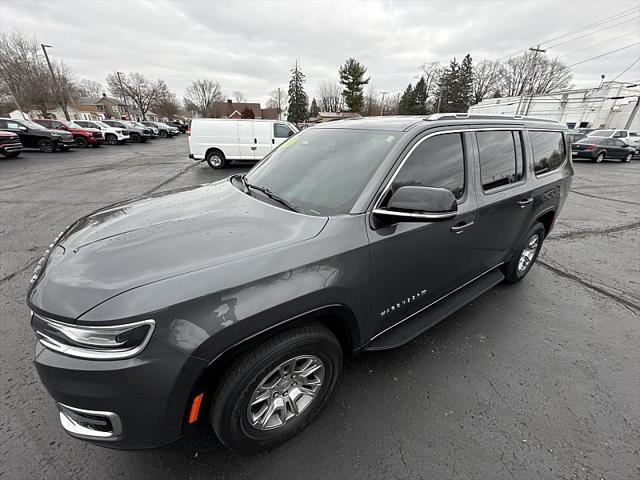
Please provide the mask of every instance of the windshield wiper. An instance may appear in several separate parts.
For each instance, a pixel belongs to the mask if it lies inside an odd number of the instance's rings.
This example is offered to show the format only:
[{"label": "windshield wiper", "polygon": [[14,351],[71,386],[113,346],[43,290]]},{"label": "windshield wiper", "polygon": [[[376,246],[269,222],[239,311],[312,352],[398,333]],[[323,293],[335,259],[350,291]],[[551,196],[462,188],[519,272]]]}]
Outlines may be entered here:
[{"label": "windshield wiper", "polygon": [[259,191],[265,195],[269,198],[277,202],[291,210],[298,213],[303,213],[301,209],[294,204],[288,200],[274,193],[267,188],[262,186],[254,185],[247,182],[243,175],[241,178],[244,186],[249,190],[252,189]]}]

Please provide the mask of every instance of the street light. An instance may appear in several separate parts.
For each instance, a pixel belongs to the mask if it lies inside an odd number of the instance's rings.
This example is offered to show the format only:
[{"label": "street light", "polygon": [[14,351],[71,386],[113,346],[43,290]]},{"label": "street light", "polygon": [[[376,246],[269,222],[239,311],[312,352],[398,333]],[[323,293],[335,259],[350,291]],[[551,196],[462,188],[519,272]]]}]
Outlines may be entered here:
[{"label": "street light", "polygon": [[70,121],[70,117],[67,110],[61,91],[61,86],[59,85],[55,75],[50,61],[47,53],[46,48],[53,48],[51,45],[41,44],[41,47],[44,53],[51,75],[53,79],[53,84],[57,94],[59,104],[62,109],[64,114],[67,121]]}]

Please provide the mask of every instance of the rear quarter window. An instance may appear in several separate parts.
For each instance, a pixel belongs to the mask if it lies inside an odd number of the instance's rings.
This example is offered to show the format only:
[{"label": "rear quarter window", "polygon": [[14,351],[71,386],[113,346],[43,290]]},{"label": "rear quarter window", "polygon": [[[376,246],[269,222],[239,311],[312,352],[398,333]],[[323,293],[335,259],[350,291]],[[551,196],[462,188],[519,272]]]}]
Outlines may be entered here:
[{"label": "rear quarter window", "polygon": [[562,132],[540,131],[529,131],[533,155],[534,172],[536,176],[558,169],[564,162],[566,155],[566,149],[564,141],[564,136]]}]

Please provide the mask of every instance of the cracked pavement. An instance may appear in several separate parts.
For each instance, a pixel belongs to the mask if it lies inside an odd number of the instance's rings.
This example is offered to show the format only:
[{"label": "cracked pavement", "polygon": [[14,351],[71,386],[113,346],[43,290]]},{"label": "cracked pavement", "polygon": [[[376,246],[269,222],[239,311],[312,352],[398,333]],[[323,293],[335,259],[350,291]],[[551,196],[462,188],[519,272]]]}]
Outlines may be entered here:
[{"label": "cracked pavement", "polygon": [[640,247],[640,162],[597,164],[577,162],[572,192],[551,236],[545,241],[539,261],[525,280],[516,286],[499,285],[419,338],[396,350],[359,355],[345,362],[344,374],[326,408],[304,432],[271,452],[247,457],[229,453],[204,429],[162,449],[147,451],[115,451],[93,446],[68,437],[59,426],[55,406],[38,379],[32,363],[35,341],[29,325],[25,296],[33,264],[60,230],[78,217],[108,204],[147,193],[213,181],[246,168],[238,167],[220,172],[187,159],[186,136],[136,145],[114,146],[55,154],[25,152],[16,160],[0,160],[0,425],[0,479],[109,479],[113,478],[272,479],[447,479],[451,478],[488,479],[628,479],[640,476]]}]

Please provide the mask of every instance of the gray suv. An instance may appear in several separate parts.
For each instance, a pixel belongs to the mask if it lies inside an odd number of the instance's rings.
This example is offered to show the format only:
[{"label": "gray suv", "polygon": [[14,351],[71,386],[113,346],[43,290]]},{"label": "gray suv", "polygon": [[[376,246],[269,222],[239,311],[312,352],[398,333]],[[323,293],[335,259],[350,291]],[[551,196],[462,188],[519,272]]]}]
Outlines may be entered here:
[{"label": "gray suv", "polygon": [[344,357],[365,350],[383,350],[403,345],[500,282],[519,282],[530,270],[567,197],[573,173],[566,126],[541,119],[441,113],[427,117],[391,117],[344,120],[310,128],[288,139],[245,175],[236,175],[217,182],[148,196],[106,207],[78,220],[57,236],[36,267],[28,297],[37,343],[35,362],[40,378],[56,402],[63,428],[74,437],[115,448],[148,448],[172,442],[198,424],[209,424],[224,446],[248,451],[271,447],[303,429],[326,403],[339,377]]}]

